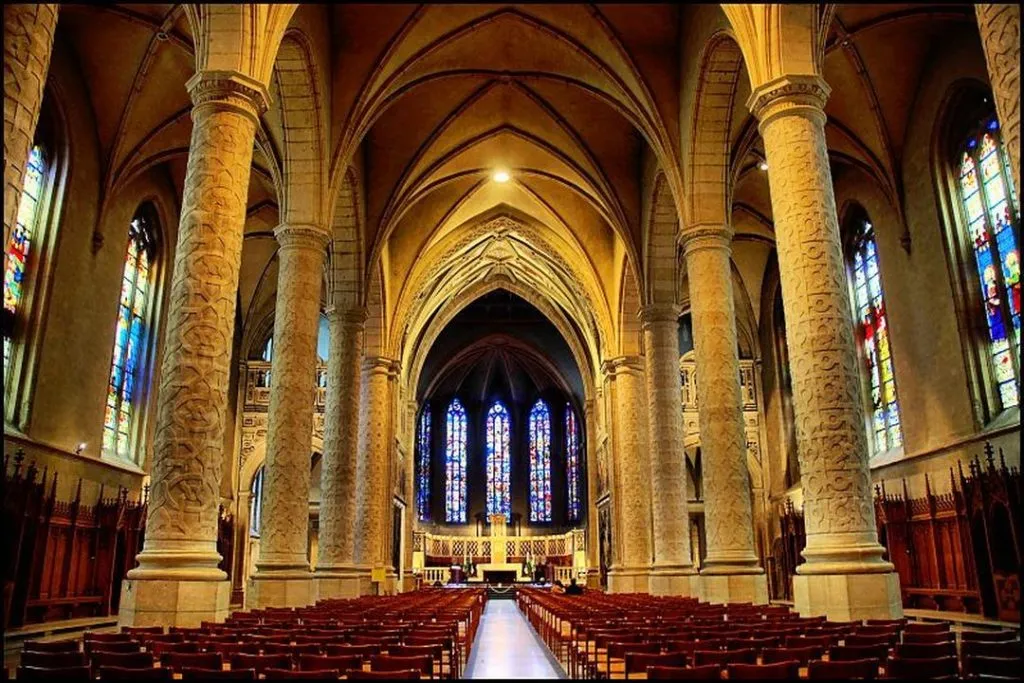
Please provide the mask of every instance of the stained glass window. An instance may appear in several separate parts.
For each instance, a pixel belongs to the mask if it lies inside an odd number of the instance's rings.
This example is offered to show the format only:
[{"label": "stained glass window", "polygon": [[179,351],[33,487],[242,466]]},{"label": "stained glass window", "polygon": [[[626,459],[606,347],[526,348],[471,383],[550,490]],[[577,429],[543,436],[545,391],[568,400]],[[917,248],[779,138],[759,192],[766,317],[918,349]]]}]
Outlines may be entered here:
[{"label": "stained glass window", "polygon": [[431,455],[430,448],[431,420],[430,407],[426,406],[423,410],[420,417],[417,438],[417,445],[419,453],[419,460],[417,470],[417,480],[418,484],[417,497],[417,510],[420,521],[428,521],[430,517],[430,459]]},{"label": "stained glass window", "polygon": [[250,501],[249,532],[251,536],[260,536],[262,508],[262,504],[263,482],[265,469],[262,465],[254,476],[250,492]]},{"label": "stained glass window", "polygon": [[510,493],[510,473],[511,469],[510,446],[510,414],[501,402],[495,402],[489,410],[486,420],[486,449],[487,515],[504,514],[507,520],[511,515]]},{"label": "stained glass window", "polygon": [[[13,321],[18,312],[18,308],[24,296],[25,279],[31,243],[38,224],[46,167],[46,160],[42,148],[37,145],[31,150],[25,172],[22,191],[15,224],[6,251],[6,260],[4,280],[4,315],[8,320]],[[6,323],[3,346],[4,377],[8,376],[8,367],[13,347],[13,341],[9,333],[10,328]]]},{"label": "stained glass window", "polygon": [[865,219],[859,227],[859,234],[853,245],[852,259],[854,299],[858,331],[865,358],[869,378],[871,407],[871,431],[873,435],[875,454],[882,453],[902,445],[901,422],[888,333],[888,322],[880,277],[876,242],[872,224]]},{"label": "stained glass window", "polygon": [[541,400],[537,400],[529,415],[530,480],[530,522],[549,522],[552,518],[550,439],[550,415],[547,405]]},{"label": "stained glass window", "polygon": [[980,130],[971,135],[963,148],[959,169],[959,191],[984,307],[988,334],[987,355],[991,363],[996,391],[1003,409],[1019,405],[1020,311],[1020,278],[1019,247],[1013,224],[1019,220],[1019,210],[1005,150],[1000,140],[998,119],[991,115]]},{"label": "stained glass window", "polygon": [[456,397],[449,406],[446,417],[445,471],[446,475],[445,501],[446,521],[450,523],[466,523],[467,481],[466,477],[467,463],[466,439],[467,435],[467,421],[466,410]]},{"label": "stained glass window", "polygon": [[568,521],[574,522],[579,520],[581,511],[579,481],[579,437],[576,416],[571,404],[567,403],[565,407],[565,443],[567,486],[567,505]]},{"label": "stained glass window", "polygon": [[103,441],[103,452],[108,455],[129,459],[133,412],[146,340],[147,309],[150,296],[150,274],[152,254],[152,228],[144,212],[139,212],[129,225],[129,236],[124,265],[110,378],[108,386]]}]

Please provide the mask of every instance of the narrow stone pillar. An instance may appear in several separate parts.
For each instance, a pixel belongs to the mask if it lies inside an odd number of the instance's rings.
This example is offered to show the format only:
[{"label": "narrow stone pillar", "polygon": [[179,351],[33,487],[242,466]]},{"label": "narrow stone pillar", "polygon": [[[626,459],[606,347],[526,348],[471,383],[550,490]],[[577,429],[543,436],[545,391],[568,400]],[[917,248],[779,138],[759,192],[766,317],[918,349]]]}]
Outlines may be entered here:
[{"label": "narrow stone pillar", "polygon": [[[385,553],[392,494],[389,460],[390,419],[389,414],[391,380],[396,374],[396,361],[381,357],[370,357],[363,360],[362,394],[360,404],[359,444],[357,454],[357,483],[356,559],[360,573],[360,594],[372,593],[374,589],[370,582],[372,570],[389,567]],[[386,593],[389,587],[386,582],[378,586],[379,593]]]},{"label": "narrow stone pillar", "polygon": [[586,462],[585,466],[587,491],[585,514],[587,529],[586,535],[588,572],[587,577],[587,586],[593,589],[600,588],[600,559],[599,550],[600,546],[598,514],[596,505],[599,493],[597,453],[597,400],[589,399],[585,401],[584,416],[585,432],[584,437]]},{"label": "narrow stone pillar", "polygon": [[650,460],[648,448],[648,423],[644,412],[646,408],[643,358],[623,356],[605,361],[602,368],[608,380],[611,401],[615,415],[612,433],[612,475],[610,479],[614,524],[612,536],[615,549],[612,564],[609,570],[608,589],[612,593],[648,592],[651,567],[651,547]]},{"label": "narrow stone pillar", "polygon": [[360,307],[342,310],[334,308],[329,310],[330,340],[325,418],[324,454],[321,467],[321,494],[318,560],[314,576],[317,599],[359,596],[359,584],[355,561],[355,523],[357,518],[356,493],[357,489],[356,468],[358,442],[363,328],[366,317],[366,309]]},{"label": "narrow stone pillar", "polygon": [[307,606],[315,600],[308,557],[310,472],[321,287],[329,233],[317,225],[281,225],[274,232],[279,244],[279,267],[273,338],[273,353],[260,549],[248,602],[250,608]]},{"label": "narrow stone pillar", "polygon": [[646,378],[649,426],[652,449],[650,453],[654,560],[650,583],[650,593],[658,595],[700,595],[700,584],[690,558],[688,501],[682,427],[681,381],[679,372],[678,309],[674,304],[646,306],[641,312],[647,367]]},{"label": "narrow stone pillar", "polygon": [[226,574],[217,567],[222,558],[216,550],[226,411],[241,250],[255,129],[269,99],[264,84],[236,72],[208,71],[195,74],[187,84],[193,103],[193,125],[171,287],[157,408],[153,463],[144,548],[123,583],[118,623],[133,626],[166,625],[198,627],[202,621],[226,618],[230,588]]},{"label": "narrow stone pillar", "polygon": [[4,6],[4,151],[5,177],[4,210],[4,256],[6,269],[6,251],[16,219],[28,157],[33,144],[51,56],[58,9],[58,4],[29,4],[9,3]]},{"label": "narrow stone pillar", "polygon": [[859,376],[846,272],[843,259],[824,128],[826,118],[823,109],[830,87],[818,76],[785,76],[756,88],[749,102],[765,143],[790,357],[798,454],[801,469],[806,531],[805,562],[797,567],[794,583],[795,607],[804,615],[827,615],[832,621],[899,617],[902,613],[899,579],[892,564],[882,559],[884,550],[877,540]]},{"label": "narrow stone pillar", "polygon": [[704,565],[700,570],[705,599],[714,603],[739,602],[768,603],[766,576],[754,549],[751,498],[740,387],[740,375],[730,261],[731,231],[724,226],[693,226],[684,231],[683,242],[689,283],[696,366],[697,402],[702,455],[707,549]]},{"label": "narrow stone pillar", "polygon": [[1021,46],[1020,27],[1020,4],[975,4],[977,18],[1000,125],[1012,166],[1013,179],[1019,193],[1021,185],[1019,146],[1020,108],[1020,50]]}]

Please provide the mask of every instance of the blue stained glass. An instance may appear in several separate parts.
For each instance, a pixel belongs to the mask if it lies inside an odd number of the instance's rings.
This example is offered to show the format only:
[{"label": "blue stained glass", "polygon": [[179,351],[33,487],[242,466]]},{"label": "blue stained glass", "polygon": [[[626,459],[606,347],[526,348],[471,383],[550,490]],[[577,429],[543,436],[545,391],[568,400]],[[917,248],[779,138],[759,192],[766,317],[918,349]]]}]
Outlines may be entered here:
[{"label": "blue stained glass", "polygon": [[579,437],[575,413],[570,404],[567,403],[565,409],[565,425],[567,488],[567,506],[568,518],[570,522],[579,521],[581,511],[579,476]]},{"label": "blue stained glass", "polygon": [[510,415],[502,402],[495,402],[487,413],[486,426],[487,515],[504,514],[508,518],[511,512],[510,497],[510,472],[511,468],[510,445]]},{"label": "blue stained glass", "polygon": [[417,492],[417,508],[420,521],[428,521],[430,517],[430,493],[431,479],[430,464],[431,454],[430,449],[431,415],[429,405],[422,412],[420,417],[417,442],[419,462],[417,472],[418,487]]},{"label": "blue stained glass", "polygon": [[550,415],[547,405],[539,399],[532,409],[529,416],[530,466],[530,521],[535,522],[549,522],[552,518],[551,482],[550,441]]},{"label": "blue stained glass", "polygon": [[452,523],[466,523],[466,501],[467,493],[466,470],[467,461],[466,450],[467,420],[465,409],[458,399],[454,399],[450,405],[446,415],[446,434],[445,467],[446,472],[445,497],[446,521]]}]

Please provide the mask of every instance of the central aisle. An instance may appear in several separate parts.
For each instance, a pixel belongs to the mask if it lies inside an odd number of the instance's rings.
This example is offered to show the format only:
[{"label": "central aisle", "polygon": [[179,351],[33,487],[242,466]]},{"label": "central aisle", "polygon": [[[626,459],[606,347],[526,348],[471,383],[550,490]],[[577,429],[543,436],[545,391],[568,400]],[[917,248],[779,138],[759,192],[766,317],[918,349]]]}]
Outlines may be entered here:
[{"label": "central aisle", "polygon": [[547,649],[517,608],[514,600],[489,600],[485,607],[465,674],[466,679],[516,678],[556,679],[565,677]]}]

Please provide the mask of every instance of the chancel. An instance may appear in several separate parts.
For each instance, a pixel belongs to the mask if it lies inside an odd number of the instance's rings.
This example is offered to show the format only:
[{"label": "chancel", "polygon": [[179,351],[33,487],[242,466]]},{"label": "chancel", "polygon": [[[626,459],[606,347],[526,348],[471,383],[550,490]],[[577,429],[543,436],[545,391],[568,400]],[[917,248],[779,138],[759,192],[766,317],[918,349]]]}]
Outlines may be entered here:
[{"label": "chancel", "polygon": [[1020,499],[1020,12],[1018,4],[8,4],[4,5],[4,667],[17,680],[411,678],[727,678],[1020,677]]}]

